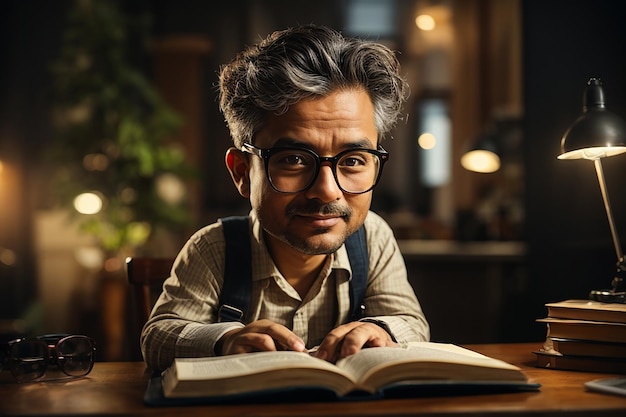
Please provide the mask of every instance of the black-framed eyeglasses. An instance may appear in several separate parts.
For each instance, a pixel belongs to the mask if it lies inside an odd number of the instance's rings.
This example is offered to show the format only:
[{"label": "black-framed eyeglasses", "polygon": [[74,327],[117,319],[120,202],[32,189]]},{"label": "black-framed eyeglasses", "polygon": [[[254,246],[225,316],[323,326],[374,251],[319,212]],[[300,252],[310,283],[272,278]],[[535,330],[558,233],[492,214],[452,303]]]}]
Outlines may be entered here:
[{"label": "black-framed eyeglasses", "polygon": [[8,369],[18,382],[24,382],[38,380],[44,376],[49,365],[56,365],[63,374],[73,377],[81,377],[90,373],[93,367],[95,358],[95,342],[89,337],[81,335],[55,334],[50,334],[37,337],[16,339],[0,347],[0,371],[4,368]]},{"label": "black-framed eyeglasses", "polygon": [[330,162],[335,180],[338,186],[343,192],[351,194],[361,194],[372,190],[381,177],[384,163],[388,160],[389,154],[379,145],[378,150],[370,149],[351,149],[345,150],[332,157],[321,157],[310,149],[291,147],[281,147],[262,149],[245,142],[241,150],[258,156],[264,160],[267,178],[274,190],[284,193],[295,193],[304,191],[310,188],[318,177],[322,163]]}]

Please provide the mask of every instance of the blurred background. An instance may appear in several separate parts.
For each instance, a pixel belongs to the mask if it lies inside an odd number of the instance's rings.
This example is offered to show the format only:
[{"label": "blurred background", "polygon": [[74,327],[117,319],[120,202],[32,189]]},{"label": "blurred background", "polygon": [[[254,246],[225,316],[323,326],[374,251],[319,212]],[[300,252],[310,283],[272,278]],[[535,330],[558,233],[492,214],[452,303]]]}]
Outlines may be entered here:
[{"label": "blurred background", "polygon": [[[193,231],[226,215],[247,213],[250,205],[236,193],[222,159],[231,142],[217,103],[217,73],[238,51],[276,30],[303,23],[325,24],[351,35],[377,40],[396,50],[412,91],[405,109],[408,116],[383,143],[392,157],[374,194],[373,208],[393,226],[405,257],[410,278],[430,322],[433,340],[460,343],[542,341],[546,326],[534,322],[545,314],[544,303],[569,298],[586,298],[589,290],[609,287],[615,267],[615,253],[593,166],[589,161],[558,161],[561,135],[581,112],[583,90],[590,76],[603,79],[608,109],[626,117],[626,27],[620,22],[626,3],[607,0],[305,0],[297,2],[280,0],[137,0],[133,1],[91,0],[6,0],[0,6],[0,336],[5,340],[19,335],[57,332],[84,333],[96,338],[100,360],[125,360],[138,342],[128,333],[132,306],[123,263],[127,256],[174,256]],[[608,159],[604,167],[619,233],[626,231],[626,195],[621,190],[626,172],[626,156]],[[463,155],[486,136],[495,142],[499,163],[488,172],[471,172],[460,163]]]}]

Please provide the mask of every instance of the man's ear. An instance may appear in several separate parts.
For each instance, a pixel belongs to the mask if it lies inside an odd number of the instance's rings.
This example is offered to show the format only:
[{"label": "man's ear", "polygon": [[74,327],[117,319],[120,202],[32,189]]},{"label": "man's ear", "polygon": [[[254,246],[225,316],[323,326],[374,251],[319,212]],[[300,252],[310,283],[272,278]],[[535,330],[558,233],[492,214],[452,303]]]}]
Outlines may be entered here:
[{"label": "man's ear", "polygon": [[241,151],[231,146],[226,152],[225,157],[225,163],[233,181],[241,196],[248,199],[250,195],[249,165],[249,161],[246,155]]}]

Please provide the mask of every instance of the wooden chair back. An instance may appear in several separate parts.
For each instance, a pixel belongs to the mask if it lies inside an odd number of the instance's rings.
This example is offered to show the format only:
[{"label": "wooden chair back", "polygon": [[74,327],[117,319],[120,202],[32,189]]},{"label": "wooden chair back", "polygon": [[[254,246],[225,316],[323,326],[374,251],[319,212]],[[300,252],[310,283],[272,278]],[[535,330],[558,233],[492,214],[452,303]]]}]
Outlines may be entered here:
[{"label": "wooden chair back", "polygon": [[163,282],[169,277],[174,260],[173,258],[128,257],[126,261],[127,278],[131,288],[132,301],[134,310],[134,318],[130,324],[129,335],[130,342],[133,349],[131,349],[131,359],[136,360],[141,360],[141,354],[139,350],[139,338],[143,326],[148,319],[155,301],[157,293],[160,293]]}]

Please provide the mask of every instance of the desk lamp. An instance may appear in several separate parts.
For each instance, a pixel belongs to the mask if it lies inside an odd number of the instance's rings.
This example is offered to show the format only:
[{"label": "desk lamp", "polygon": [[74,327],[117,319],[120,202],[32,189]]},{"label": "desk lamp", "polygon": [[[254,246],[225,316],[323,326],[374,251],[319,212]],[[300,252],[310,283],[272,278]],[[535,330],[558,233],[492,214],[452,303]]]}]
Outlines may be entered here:
[{"label": "desk lamp", "polygon": [[626,271],[626,267],[610,205],[601,162],[603,158],[617,155],[626,152],[626,122],[616,115],[605,109],[604,94],[601,81],[596,78],[591,78],[588,82],[583,97],[583,112],[566,131],[561,140],[561,154],[557,159],[585,159],[593,161],[595,168],[608,219],[617,258],[617,269],[609,290],[592,290],[589,295],[590,299],[603,302],[626,303],[625,291],[619,291]]}]

